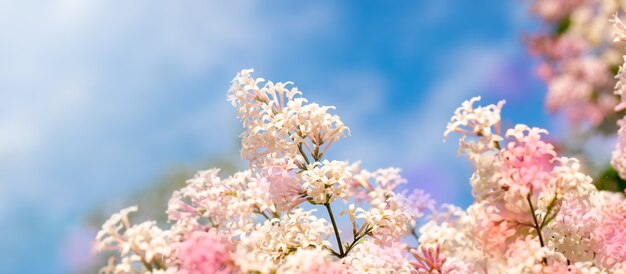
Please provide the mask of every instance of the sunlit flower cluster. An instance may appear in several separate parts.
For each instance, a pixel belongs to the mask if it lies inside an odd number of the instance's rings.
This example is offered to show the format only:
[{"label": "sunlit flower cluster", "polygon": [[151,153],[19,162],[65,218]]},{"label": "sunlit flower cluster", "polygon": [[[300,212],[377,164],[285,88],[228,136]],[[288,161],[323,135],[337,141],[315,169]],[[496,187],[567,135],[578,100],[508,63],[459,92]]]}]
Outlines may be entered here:
[{"label": "sunlit flower cluster", "polygon": [[[420,244],[430,249],[422,250],[420,269],[445,267],[448,261],[463,262],[468,273],[625,273],[623,249],[626,245],[625,236],[612,231],[623,231],[626,218],[623,211],[626,201],[623,194],[614,194],[596,190],[591,178],[580,171],[580,165],[576,159],[558,156],[552,145],[541,137],[548,131],[519,124],[508,130],[501,142],[481,150],[464,150],[476,167],[472,179],[473,191],[476,201],[466,210],[448,206],[433,214],[430,221],[421,228]],[[473,112],[465,110],[468,104],[476,103],[477,99],[471,99],[458,109],[469,114],[466,118],[453,117],[451,121],[466,120],[471,121]],[[477,128],[475,132],[467,134],[485,139],[474,143],[494,143],[492,136],[481,137],[483,128]],[[450,124],[447,132],[457,131],[454,124]],[[494,109],[495,105],[484,107]]]},{"label": "sunlit flower cluster", "polygon": [[172,259],[180,237],[171,231],[164,231],[157,227],[155,221],[149,221],[136,225],[131,225],[128,218],[129,213],[136,212],[138,207],[130,207],[122,210],[118,213],[113,214],[103,225],[96,237],[96,243],[95,248],[100,251],[114,251],[119,254],[119,258],[111,257],[107,266],[101,270],[106,273],[130,273],[134,271],[135,265],[142,265],[149,269],[155,268],[164,268]]},{"label": "sunlit flower cluster", "polygon": [[[332,108],[307,103],[296,88],[286,89],[287,84],[267,82],[262,88],[258,86],[262,79],[252,79],[251,70],[244,70],[235,77],[228,96],[243,121],[242,156],[250,161],[250,168],[222,179],[217,169],[201,171],[186,182],[186,186],[172,194],[167,211],[170,224],[164,229],[151,220],[132,226],[127,215],[138,210],[134,206],[112,215],[97,235],[95,249],[113,253],[102,273],[338,273],[626,273],[626,200],[623,194],[598,191],[589,176],[583,173],[578,159],[561,156],[546,138],[547,130],[520,124],[501,130],[501,112],[505,102],[478,107],[480,98],[476,97],[464,102],[455,112],[444,134],[447,139],[452,132],[461,134],[459,152],[467,156],[474,168],[470,183],[475,201],[466,209],[448,205],[436,206],[428,194],[421,190],[401,189],[407,182],[396,167],[371,171],[361,168],[359,163],[324,159],[329,145],[347,135],[348,129],[337,116],[328,112]],[[543,8],[553,16],[561,16],[556,12]]]},{"label": "sunlit flower cluster", "polygon": [[[101,252],[113,252],[108,266],[103,268],[101,273],[180,273],[184,274],[207,273],[409,273],[418,271],[410,262],[410,247],[406,242],[411,236],[416,243],[418,220],[434,207],[434,202],[425,191],[400,189],[407,181],[401,177],[399,168],[390,168],[370,171],[361,168],[358,163],[325,159],[329,146],[349,134],[349,130],[337,115],[329,113],[334,108],[306,102],[298,88],[288,88],[292,83],[277,83],[251,78],[252,70],[243,70],[233,79],[228,98],[236,108],[244,127],[241,155],[250,162],[249,169],[234,174],[226,178],[220,177],[219,169],[200,171],[186,182],[186,186],[174,192],[169,202],[167,212],[170,225],[162,229],[152,221],[131,226],[127,213],[137,211],[135,206],[113,215],[103,226],[96,240],[96,249]],[[351,228],[341,229],[343,223],[351,224]]]},{"label": "sunlit flower cluster", "polygon": [[[499,144],[502,139],[500,131],[500,113],[505,101],[500,101],[497,105],[493,105],[474,107],[474,103],[480,100],[480,97],[475,97],[470,100],[463,102],[461,107],[457,109],[447,126],[447,128],[443,136],[447,138],[450,133],[455,132],[464,134],[460,141],[459,151],[463,150],[467,150],[471,159],[477,160],[477,156],[488,150],[495,149]],[[480,137],[468,141],[467,137]]]},{"label": "sunlit flower cluster", "polygon": [[274,206],[270,202],[269,184],[265,178],[253,176],[251,171],[239,172],[225,179],[221,179],[218,175],[219,170],[213,169],[198,172],[195,177],[187,181],[187,186],[173,193],[168,205],[168,218],[174,222],[178,230],[191,232],[197,230],[204,230],[215,229],[235,234],[241,234],[247,232],[254,224],[255,219],[259,212],[271,212]]},{"label": "sunlit flower cluster", "polygon": [[[238,117],[242,120],[245,131],[241,134],[242,142],[241,155],[246,159],[250,161],[253,166],[266,167],[271,167],[274,161],[286,160],[301,167],[309,162],[304,153],[305,149],[315,162],[322,158],[331,145],[349,134],[349,130],[343,123],[338,116],[328,113],[333,107],[320,105],[313,103],[308,103],[306,98],[300,97],[301,93],[296,87],[289,89],[291,82],[281,83],[266,82],[262,78],[251,78],[252,70],[242,70],[233,81],[227,98],[237,109]],[[264,82],[264,86],[258,86]]]}]

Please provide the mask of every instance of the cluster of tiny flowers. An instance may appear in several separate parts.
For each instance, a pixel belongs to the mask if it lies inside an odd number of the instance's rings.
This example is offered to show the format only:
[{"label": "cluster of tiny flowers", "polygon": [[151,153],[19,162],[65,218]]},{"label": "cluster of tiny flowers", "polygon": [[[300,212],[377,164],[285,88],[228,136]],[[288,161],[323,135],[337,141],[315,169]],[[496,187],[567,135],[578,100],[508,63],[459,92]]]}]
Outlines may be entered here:
[{"label": "cluster of tiny flowers", "polygon": [[620,127],[617,134],[618,135],[617,140],[616,146],[612,154],[611,163],[617,172],[618,171],[620,177],[626,179],[626,126],[624,125],[624,121],[623,119],[619,121]]},{"label": "cluster of tiny flowers", "polygon": [[226,231],[233,234],[242,234],[248,231],[254,224],[254,220],[259,212],[270,212],[274,206],[269,202],[269,184],[265,178],[256,177],[249,171],[239,172],[226,179],[221,179],[218,175],[218,168],[199,172],[191,179],[187,181],[187,185],[183,188],[174,192],[169,202],[167,211],[169,220],[174,221],[177,230],[189,232],[200,230],[216,229],[220,231]]},{"label": "cluster of tiny flowers", "polygon": [[[476,112],[467,109],[479,100],[475,98],[464,103],[457,111],[446,132],[459,132],[479,139],[470,144],[461,141],[462,149],[474,165],[475,170],[471,180],[476,201],[465,210],[445,205],[440,212],[433,212],[431,220],[420,229],[420,249],[412,252],[419,259],[415,265],[422,271],[473,273],[626,273],[626,239],[624,232],[626,225],[626,199],[622,193],[610,193],[596,190],[591,178],[580,171],[580,165],[576,159],[559,156],[551,144],[542,138],[548,131],[519,124],[508,130],[500,141],[493,137],[498,131],[501,104],[478,107]],[[490,110],[481,117],[473,113]],[[473,124],[474,130],[460,127]],[[484,115],[491,115],[491,119],[486,119]],[[485,144],[476,150],[477,144]]]},{"label": "cluster of tiny flowers", "polygon": [[128,214],[137,211],[138,207],[130,207],[122,210],[118,213],[112,215],[103,225],[96,237],[96,242],[95,249],[102,251],[114,251],[119,253],[119,258],[111,257],[107,266],[101,270],[106,273],[132,273],[137,264],[144,265],[150,270],[153,266],[157,268],[163,268],[169,263],[173,255],[175,248],[179,241],[178,235],[169,231],[164,231],[157,227],[155,221],[149,221],[136,225],[130,225]]},{"label": "cluster of tiny flowers", "polygon": [[[626,52],[622,43],[612,43],[614,30],[610,21],[617,12],[626,8],[626,0],[531,0],[531,11],[543,21],[544,30],[527,38],[530,53],[540,56],[541,62],[537,69],[538,74],[547,84],[548,92],[545,103],[550,112],[563,111],[573,124],[585,123],[594,127],[598,127],[607,120],[615,121],[617,117],[614,110],[626,108],[626,103],[612,93],[616,82],[614,76],[623,60],[622,55]],[[623,39],[624,35],[618,36],[617,40]],[[614,19],[619,23],[619,17]]]},{"label": "cluster of tiny flowers", "polygon": [[[419,219],[434,209],[434,202],[426,192],[417,189],[410,191],[399,188],[406,182],[396,167],[369,171],[361,168],[358,163],[325,159],[329,147],[350,133],[338,116],[330,113],[333,108],[308,102],[297,88],[288,88],[292,83],[275,83],[252,77],[252,70],[242,70],[233,80],[228,96],[243,123],[241,156],[250,162],[249,168],[225,178],[220,176],[218,168],[200,171],[181,188],[172,194],[167,210],[169,225],[158,226],[153,220],[132,226],[127,215],[139,209],[131,207],[113,215],[103,226],[96,239],[95,250],[111,255],[108,265],[101,269],[101,273],[177,273],[181,274],[216,273],[423,273],[422,265],[415,262],[433,256],[423,255],[407,243],[417,241]],[[446,262],[439,270],[453,269],[456,264],[463,265],[453,259],[441,261],[437,256],[437,264]],[[352,227],[340,228],[340,223],[349,223]],[[332,212],[339,207],[347,209],[341,212]]]},{"label": "cluster of tiny flowers", "polygon": [[190,274],[215,273],[231,273],[236,271],[233,259],[229,254],[233,252],[234,247],[230,241],[214,231],[203,232],[205,231],[193,231],[189,238],[179,244],[177,257],[180,258],[180,266],[179,273]]},{"label": "cluster of tiny flowers", "polygon": [[[267,82],[262,88],[257,85],[264,80],[251,78],[252,70],[244,70],[235,77],[228,95],[243,121],[242,156],[250,161],[250,168],[226,178],[220,177],[217,169],[201,171],[186,182],[186,186],[173,193],[167,208],[169,227],[159,226],[151,220],[133,226],[127,216],[138,208],[130,207],[110,216],[96,237],[95,250],[111,254],[108,265],[101,269],[101,273],[307,273],[626,273],[626,199],[623,194],[598,191],[589,176],[583,173],[577,159],[559,156],[552,143],[545,141],[546,130],[519,124],[502,131],[500,118],[504,100],[495,105],[475,106],[480,100],[479,96],[466,101],[456,110],[444,134],[461,133],[459,152],[466,154],[474,168],[470,183],[475,201],[466,209],[444,204],[437,208],[428,194],[421,190],[402,190],[401,186],[407,183],[396,167],[369,171],[361,168],[359,163],[323,159],[330,144],[349,133],[338,116],[328,113],[331,108],[308,103],[296,88],[286,89],[287,84]],[[541,11],[557,19],[561,11],[544,7]],[[621,138],[615,156],[623,160],[624,143]],[[338,214],[332,211],[339,206],[347,209]],[[341,229],[337,223],[349,223],[351,227]],[[621,172],[618,162],[614,159],[615,167]]]},{"label": "cluster of tiny flowers", "polygon": [[537,69],[538,75],[546,81],[548,88],[546,104],[550,111],[564,110],[573,123],[588,122],[593,131],[608,134],[616,134],[613,125],[618,124],[617,145],[612,155],[611,164],[622,179],[626,179],[626,131],[623,116],[626,110],[626,25],[621,17],[626,6],[626,1],[620,0],[532,0],[532,11],[543,20],[547,29],[544,33],[531,36],[528,43],[531,52],[541,56],[541,63]]},{"label": "cluster of tiny flowers", "polygon": [[[497,105],[489,105],[485,107],[474,107],[474,103],[480,100],[480,97],[475,97],[470,100],[463,102],[461,107],[458,108],[451,119],[443,136],[447,138],[450,133],[455,132],[464,134],[460,141],[459,151],[467,150],[470,158],[477,160],[478,158],[472,156],[477,156],[488,150],[495,149],[502,137],[500,134],[500,114],[504,101],[499,102]],[[465,139],[472,136],[479,137],[469,141]]]},{"label": "cluster of tiny flowers", "polygon": [[[407,182],[396,167],[371,171],[361,168],[359,163],[324,159],[328,146],[350,133],[339,117],[328,112],[333,108],[308,103],[297,88],[287,89],[288,83],[274,83],[252,78],[252,70],[243,70],[235,78],[228,95],[243,122],[242,157],[250,161],[249,169],[221,178],[217,169],[201,171],[186,182],[186,186],[174,192],[168,204],[169,226],[158,226],[154,220],[132,225],[128,216],[138,208],[130,207],[112,215],[96,237],[95,250],[111,254],[108,265],[102,268],[101,273],[343,273],[626,273],[626,199],[623,194],[598,191],[592,183],[592,178],[582,172],[579,160],[560,156],[551,143],[545,140],[546,130],[521,124],[502,130],[500,121],[504,100],[494,105],[478,106],[479,96],[464,102],[455,112],[444,134],[461,133],[459,152],[466,154],[475,169],[470,180],[474,202],[466,210],[448,204],[437,207],[427,193],[418,189],[410,191],[400,189]],[[576,1],[563,6],[564,11],[547,6],[538,8],[549,20],[556,20],[587,1]],[[625,148],[623,127],[613,163],[620,173]],[[338,207],[347,208],[339,214],[332,212]],[[340,223],[350,224],[345,228],[338,227]],[[552,5],[561,1],[543,1]]]},{"label": "cluster of tiny flowers", "polygon": [[[626,179],[626,118],[623,118],[617,122],[619,127],[616,147],[612,155],[611,163],[621,178]],[[617,111],[626,109],[626,55],[623,56],[624,63],[620,66],[619,71],[616,77],[618,80],[615,89],[615,94],[621,97],[621,103],[616,108]],[[623,43],[626,42],[626,26],[616,13],[613,20],[616,31],[614,41]]]},{"label": "cluster of tiny flowers", "polygon": [[335,107],[323,106],[313,103],[308,103],[305,98],[299,97],[302,93],[296,88],[288,88],[292,83],[275,83],[268,81],[262,87],[258,86],[265,81],[261,78],[254,79],[251,75],[252,70],[242,70],[233,81],[229,94],[228,99],[237,109],[238,117],[242,120],[245,131],[241,134],[242,142],[241,155],[246,159],[250,161],[253,166],[257,166],[261,169],[272,166],[274,161],[280,161],[286,159],[301,166],[310,162],[304,154],[305,149],[315,161],[319,160],[333,143],[349,134],[349,130],[343,123],[338,116],[328,112]]}]

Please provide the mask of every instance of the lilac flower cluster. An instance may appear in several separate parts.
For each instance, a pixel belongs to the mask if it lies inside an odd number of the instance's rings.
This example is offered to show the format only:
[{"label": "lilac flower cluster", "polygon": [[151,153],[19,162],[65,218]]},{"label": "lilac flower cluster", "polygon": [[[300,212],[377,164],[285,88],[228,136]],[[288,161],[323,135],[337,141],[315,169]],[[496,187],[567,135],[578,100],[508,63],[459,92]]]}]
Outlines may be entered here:
[{"label": "lilac flower cluster", "polygon": [[[626,199],[624,194],[597,190],[577,159],[560,156],[550,142],[545,140],[547,130],[520,124],[502,129],[501,114],[505,102],[483,106],[475,106],[481,99],[476,97],[464,102],[453,114],[443,137],[460,134],[459,153],[466,155],[475,169],[470,180],[474,202],[466,210],[447,204],[436,208],[430,196],[422,190],[403,191],[399,188],[406,183],[397,167],[368,171],[356,163],[325,159],[330,146],[351,134],[338,116],[330,112],[333,108],[308,102],[291,83],[275,83],[252,77],[252,70],[242,70],[233,80],[228,96],[243,123],[241,156],[250,162],[248,169],[223,178],[217,169],[201,171],[187,181],[186,186],[172,194],[167,211],[170,225],[164,229],[152,221],[132,225],[127,216],[138,208],[130,207],[110,216],[96,237],[96,250],[113,255],[100,273],[502,273],[626,273]],[[573,96],[586,97],[609,78],[600,80],[607,64],[595,64],[591,56],[582,55],[563,63],[558,62],[544,72],[552,82],[551,93],[559,93],[559,85],[579,88]],[[536,11],[548,20],[559,20],[579,7],[594,1],[552,1],[536,1]],[[612,163],[623,177],[626,173],[626,130],[623,126]],[[545,51],[559,56],[580,45],[562,45],[572,38],[563,36],[553,41],[536,41],[553,48]],[[626,41],[626,26],[616,16],[617,40]],[[347,235],[338,224],[339,217],[351,223]],[[623,67],[618,77],[617,94],[622,89]],[[620,104],[617,100],[609,103],[611,109]],[[339,207],[347,209],[339,214],[332,210]],[[587,64],[569,71],[568,66]]]}]

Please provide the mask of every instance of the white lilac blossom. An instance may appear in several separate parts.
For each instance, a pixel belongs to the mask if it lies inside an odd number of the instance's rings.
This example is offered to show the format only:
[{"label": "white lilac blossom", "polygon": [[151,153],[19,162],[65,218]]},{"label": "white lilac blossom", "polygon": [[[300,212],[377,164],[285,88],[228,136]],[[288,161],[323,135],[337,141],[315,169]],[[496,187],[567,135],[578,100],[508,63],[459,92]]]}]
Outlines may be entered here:
[{"label": "white lilac blossom", "polygon": [[303,248],[291,254],[286,257],[283,264],[277,269],[276,273],[281,274],[313,274],[317,273],[332,274],[342,274],[347,272],[347,266],[339,261],[339,259],[332,255],[326,250],[318,248]]},{"label": "white lilac blossom", "polygon": [[[462,134],[460,146],[475,168],[470,183],[475,201],[466,210],[449,204],[436,208],[430,195],[421,190],[401,189],[407,182],[396,167],[369,171],[361,168],[359,164],[325,158],[328,147],[350,132],[337,116],[329,113],[332,108],[309,103],[297,88],[288,88],[292,83],[276,83],[252,78],[252,70],[243,70],[235,77],[228,96],[243,122],[242,157],[250,161],[249,169],[221,178],[217,169],[201,170],[181,188],[173,193],[167,208],[170,226],[159,226],[152,220],[133,226],[127,216],[138,208],[131,207],[112,215],[96,237],[95,250],[113,255],[101,273],[175,273],[179,274],[214,273],[230,274],[239,273],[412,273],[626,273],[626,201],[624,195],[595,190],[591,177],[583,173],[579,160],[560,156],[552,144],[545,140],[546,130],[519,124],[507,129],[501,129],[500,115],[504,102],[475,108],[479,96],[464,102],[451,119],[444,137],[454,132]],[[556,18],[563,15],[544,6],[542,12]],[[340,214],[335,214],[332,208],[348,208]]]},{"label": "white lilac blossom", "polygon": [[[505,101],[501,101],[496,105],[490,105],[483,107],[474,107],[474,103],[480,100],[480,96],[472,98],[468,101],[464,101],[460,107],[456,109],[454,115],[451,119],[444,134],[444,138],[447,138],[450,133],[455,132],[460,133],[465,135],[459,140],[459,152],[464,151],[469,155],[470,159],[477,159],[481,153],[490,150],[496,149],[502,138],[500,131],[500,113]],[[467,140],[465,136],[470,136],[479,137],[474,140]]]},{"label": "white lilac blossom", "polygon": [[[201,170],[181,188],[172,194],[167,211],[170,227],[161,229],[152,221],[132,226],[126,215],[138,208],[132,207],[112,216],[97,236],[98,251],[114,251],[110,263],[102,269],[102,273],[176,273],[180,274],[213,273],[356,273],[365,271],[375,273],[410,273],[414,270],[409,262],[409,247],[402,242],[416,227],[419,218],[434,206],[434,201],[422,190],[402,190],[398,187],[406,182],[397,168],[380,169],[372,172],[360,168],[358,163],[325,159],[330,146],[350,133],[338,116],[329,112],[335,108],[308,102],[290,82],[278,83],[252,78],[252,70],[243,70],[233,80],[228,96],[243,124],[241,156],[250,162],[250,168],[227,177],[220,177],[218,169]],[[341,239],[342,231],[338,224],[341,217],[353,224],[350,237]],[[342,214],[334,214],[332,209],[340,203],[346,204],[349,210]]]},{"label": "white lilac blossom", "polygon": [[349,273],[379,273],[383,274],[400,273],[410,273],[414,270],[409,262],[408,255],[406,248],[402,243],[398,243],[388,246],[380,246],[372,241],[366,240],[354,249],[343,261],[349,267]]},{"label": "white lilac blossom", "polygon": [[242,120],[245,130],[242,134],[242,157],[250,161],[253,166],[263,165],[267,161],[283,158],[294,161],[302,165],[309,164],[309,159],[300,152],[307,150],[316,161],[323,156],[332,143],[349,134],[349,129],[343,123],[338,116],[328,113],[333,107],[320,105],[313,103],[308,103],[306,99],[298,96],[302,93],[296,88],[288,88],[292,82],[280,83],[266,82],[262,87],[258,86],[265,81],[261,78],[255,79],[251,77],[252,70],[242,70],[233,80],[227,99],[237,108],[238,117]]},{"label": "white lilac blossom", "polygon": [[348,186],[348,182],[352,177],[351,170],[347,163],[342,161],[331,161],[325,160],[322,162],[316,162],[309,165],[306,170],[303,171],[301,176],[304,183],[302,187],[306,190],[306,194],[310,197],[313,202],[320,204],[333,202],[338,198],[346,199],[347,195],[346,191]]},{"label": "white lilac blossom", "polygon": [[245,233],[253,226],[257,213],[270,214],[264,212],[272,212],[273,206],[270,201],[269,184],[265,178],[253,176],[251,171],[239,172],[228,178],[224,179],[219,178],[217,168],[205,171],[200,171],[191,179],[187,181],[187,186],[173,193],[168,205],[168,213],[169,219],[179,225],[186,226],[178,228],[190,231],[215,228],[237,234]]},{"label": "white lilac blossom", "polygon": [[386,201],[375,206],[373,205],[368,211],[361,208],[356,208],[356,219],[363,219],[363,225],[369,229],[372,236],[378,244],[383,245],[399,242],[402,237],[407,236],[415,225],[415,221],[419,212],[417,209],[411,209],[411,205],[407,199],[401,194],[394,195],[390,193]]},{"label": "white lilac blossom", "polygon": [[[472,150],[466,154],[475,164],[475,173],[472,177],[472,186],[479,189],[473,191],[476,201],[464,212],[459,209],[453,210],[446,214],[436,213],[434,219],[422,227],[420,241],[421,246],[436,245],[446,259],[463,262],[476,267],[472,273],[619,273],[625,271],[623,249],[626,244],[626,237],[616,231],[621,231],[626,217],[622,208],[625,204],[623,195],[608,196],[596,190],[590,177],[580,172],[580,164],[576,159],[559,157],[553,146],[542,138],[548,131],[519,124],[506,131],[505,137],[491,148],[480,151]],[[456,114],[451,121],[463,121],[467,124],[481,124],[471,110],[464,109],[460,116]],[[482,136],[483,127],[476,127],[474,132],[460,132],[479,138],[475,143],[489,144],[495,141],[489,136]],[[472,105],[473,101],[464,102],[465,107]]]},{"label": "white lilac blossom", "polygon": [[386,200],[386,194],[394,191],[401,185],[406,183],[406,181],[400,174],[401,170],[397,168],[393,168],[379,169],[374,171],[370,171],[360,168],[360,163],[358,162],[350,166],[353,176],[348,189],[348,195],[356,199],[358,203],[369,203],[375,205],[382,203]]},{"label": "white lilac blossom", "polygon": [[266,220],[263,224],[257,224],[250,234],[240,240],[236,251],[237,262],[240,266],[243,272],[260,271],[264,273],[274,271],[276,266],[281,264],[286,256],[302,248],[325,248],[330,246],[329,238],[332,233],[332,229],[324,219],[320,219],[314,216],[311,211],[304,211],[301,209],[297,209],[279,219]]},{"label": "white lilac blossom", "polygon": [[102,270],[106,273],[129,273],[133,271],[134,265],[139,264],[145,266],[148,270],[157,269],[165,269],[168,262],[171,261],[172,254],[178,241],[177,235],[171,231],[164,231],[157,227],[155,222],[149,221],[136,225],[130,225],[128,214],[137,211],[137,207],[133,206],[122,210],[118,213],[113,214],[103,225],[101,229],[96,236],[95,249],[100,252],[107,251],[114,251],[118,253],[119,257],[111,257],[108,265]]}]

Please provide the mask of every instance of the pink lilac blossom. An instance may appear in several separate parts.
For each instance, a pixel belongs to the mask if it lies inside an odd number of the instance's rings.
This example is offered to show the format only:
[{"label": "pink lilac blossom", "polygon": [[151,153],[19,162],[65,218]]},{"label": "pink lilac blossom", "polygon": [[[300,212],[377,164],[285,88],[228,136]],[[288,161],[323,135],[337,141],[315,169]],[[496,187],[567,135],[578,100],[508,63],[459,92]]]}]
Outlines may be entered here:
[{"label": "pink lilac blossom", "polygon": [[[609,196],[599,194],[594,188],[590,177],[580,172],[579,163],[575,159],[559,157],[551,144],[542,141],[542,134],[547,134],[546,130],[520,125],[506,131],[505,145],[496,144],[494,149],[485,150],[480,153],[469,151],[468,156],[476,165],[476,172],[472,179],[472,185],[480,187],[480,192],[474,195],[482,198],[467,209],[468,220],[464,223],[465,228],[447,226],[455,222],[427,223],[423,228],[423,233],[436,233],[437,229],[450,232],[438,234],[438,238],[420,237],[421,243],[432,242],[443,243],[442,252],[454,260],[471,261],[480,266],[478,273],[500,273],[510,271],[514,273],[543,273],[547,270],[557,273],[564,270],[591,273],[618,272],[622,270],[624,258],[619,254],[623,254],[622,239],[609,232],[623,228],[624,218],[619,211],[612,206],[611,215],[597,213],[603,211],[596,204],[607,205]],[[475,119],[469,110],[466,117],[453,117],[451,121]],[[445,241],[462,239],[456,246],[446,246]],[[492,142],[491,138],[485,136],[485,140],[477,140],[476,143]],[[482,137],[478,129],[469,135]],[[460,255],[456,249],[460,249],[472,255]],[[606,244],[610,241],[617,244]],[[566,260],[568,266],[563,266]]]},{"label": "pink lilac blossom", "polygon": [[[617,27],[616,40],[623,40],[623,25],[615,14],[626,7],[626,2],[615,0],[600,1],[588,0],[533,0],[531,10],[544,24],[543,30],[530,36],[527,40],[530,53],[539,57],[541,61],[536,70],[538,75],[546,82],[548,89],[546,104],[549,111],[563,113],[574,126],[587,125],[599,129],[606,120],[615,121],[614,108],[622,109],[619,99],[613,95],[613,87],[616,82],[613,78],[615,69],[623,62],[620,58],[626,51],[619,45],[610,42],[615,33],[610,21],[614,21]],[[616,85],[621,86],[619,80]]]},{"label": "pink lilac blossom", "polygon": [[[620,67],[618,72],[616,76],[617,82],[615,86],[614,94],[620,97],[621,101],[615,108],[616,111],[620,111],[626,109],[626,68],[624,67],[624,63]],[[612,19],[614,26],[616,30],[614,38],[614,42],[626,42],[626,26],[622,20],[618,17],[617,12]],[[625,61],[626,59],[626,57],[623,57]]]},{"label": "pink lilac blossom", "polygon": [[611,163],[612,165],[618,173],[621,178],[626,178],[626,122],[625,124],[623,118],[620,122],[620,128],[618,132],[616,147],[612,153]]},{"label": "pink lilac blossom", "polygon": [[[619,127],[617,134],[617,143],[615,149],[612,154],[611,163],[621,178],[626,178],[626,118],[622,118],[617,123]],[[623,58],[624,62],[620,67],[619,71],[616,77],[618,80],[615,87],[615,94],[621,98],[621,103],[615,107],[615,111],[623,111],[626,107],[626,62],[626,54]],[[613,18],[614,26],[616,30],[614,41],[619,42],[626,42],[626,26],[616,13]]]},{"label": "pink lilac blossom", "polygon": [[[479,97],[464,102],[453,115],[444,134],[461,133],[460,151],[465,152],[475,169],[470,181],[475,202],[466,209],[445,205],[438,210],[428,194],[420,190],[400,190],[407,182],[396,167],[368,171],[355,164],[323,158],[329,145],[348,134],[347,128],[336,115],[328,113],[331,108],[308,103],[297,88],[287,88],[290,83],[275,83],[252,78],[250,70],[243,70],[234,80],[229,95],[243,121],[242,156],[251,162],[249,168],[224,178],[214,169],[199,172],[171,196],[167,210],[170,226],[159,226],[153,220],[132,226],[127,214],[139,209],[130,207],[112,215],[97,235],[95,249],[100,252],[107,251],[114,253],[101,273],[191,274],[198,273],[555,273],[621,273],[626,271],[626,225],[626,200],[622,194],[610,194],[596,190],[590,177],[583,173],[580,162],[572,158],[561,157],[544,137],[548,131],[521,124],[502,130],[500,116],[504,102],[476,107]],[[348,209],[337,215],[332,209],[341,206]],[[339,217],[353,227],[340,227]]]},{"label": "pink lilac blossom", "polygon": [[212,230],[208,232],[198,231],[194,231],[189,238],[180,243],[178,247],[178,252],[177,257],[180,261],[180,267],[179,274],[199,274],[210,273],[221,274],[240,273],[235,266],[232,256],[234,251],[234,246],[223,236]]},{"label": "pink lilac blossom", "polygon": [[501,259],[504,255],[510,243],[515,240],[513,237],[517,232],[517,224],[506,218],[508,214],[495,206],[490,205],[486,203],[472,204],[467,211],[472,220],[470,227],[470,232],[473,242],[477,244],[480,251],[487,256]]},{"label": "pink lilac blossom", "polygon": [[533,3],[532,7],[532,11],[538,15],[546,20],[551,21],[556,21],[563,18],[570,13],[577,7],[589,0],[538,0]]},{"label": "pink lilac blossom", "polygon": [[626,200],[624,200],[619,203],[609,204],[602,208],[602,215],[601,220],[597,227],[595,233],[599,239],[599,253],[603,264],[607,267],[612,267],[621,264],[626,270]]},{"label": "pink lilac blossom", "polygon": [[547,134],[547,131],[539,128],[530,128],[524,125],[516,125],[515,128],[507,130],[506,135],[509,139],[506,148],[502,149],[499,156],[502,160],[502,166],[503,179],[508,187],[516,188],[524,195],[533,190],[538,190],[542,189],[549,179],[553,166],[552,162],[556,154],[552,145],[541,140],[540,134]]},{"label": "pink lilac blossom", "polygon": [[418,273],[444,273],[444,265],[446,262],[446,258],[440,254],[440,248],[438,245],[435,249],[431,247],[427,248],[423,246],[420,249],[421,253],[415,250],[411,250],[411,254],[417,259],[409,263],[416,269]]},{"label": "pink lilac blossom", "polygon": [[420,189],[415,189],[411,192],[405,192],[403,193],[407,200],[409,204],[409,209],[413,211],[412,215],[416,218],[422,217],[427,210],[433,210],[435,205],[435,201],[431,197],[431,195]]},{"label": "pink lilac blossom", "polygon": [[268,168],[264,175],[269,184],[269,191],[271,199],[278,211],[285,211],[290,210],[302,203],[306,201],[305,197],[306,191],[296,174],[297,170],[297,165],[287,160],[276,160],[272,166]]},{"label": "pink lilac blossom", "polygon": [[561,69],[561,74],[551,78],[548,85],[548,93],[546,99],[546,105],[549,111],[556,112],[563,109],[570,121],[577,123],[588,121],[595,125],[599,125],[603,120],[605,116],[613,112],[616,102],[612,95],[608,93],[597,93],[597,89],[607,89],[611,74],[609,66],[604,62],[598,58],[584,57],[574,58],[563,63]]}]

